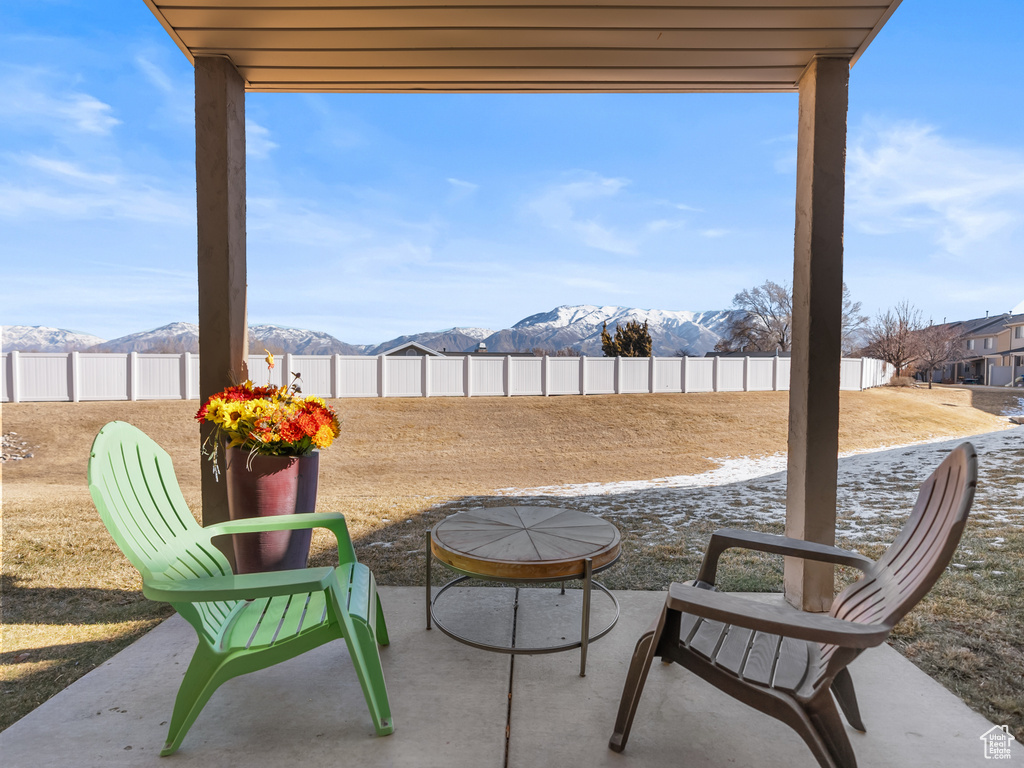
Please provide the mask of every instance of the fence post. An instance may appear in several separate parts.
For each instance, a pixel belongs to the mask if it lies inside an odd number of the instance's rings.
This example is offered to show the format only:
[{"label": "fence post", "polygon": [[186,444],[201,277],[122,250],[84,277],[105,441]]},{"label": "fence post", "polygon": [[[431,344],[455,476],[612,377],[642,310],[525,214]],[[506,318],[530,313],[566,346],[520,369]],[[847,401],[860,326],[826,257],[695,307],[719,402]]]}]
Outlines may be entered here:
[{"label": "fence post", "polygon": [[127,392],[129,401],[137,401],[139,398],[139,378],[138,353],[133,351],[129,353],[127,370],[128,380]]},{"label": "fence post", "polygon": [[614,368],[614,390],[615,394],[621,394],[621,364],[622,360],[621,356],[616,356]]},{"label": "fence post", "polygon": [[467,353],[465,357],[464,380],[465,395],[467,398],[472,396],[472,362],[473,358],[471,353]]},{"label": "fence post", "polygon": [[542,359],[542,368],[541,383],[542,395],[546,397],[550,395],[550,371],[549,356],[545,354]]},{"label": "fence post", "polygon": [[79,352],[73,351],[68,354],[68,372],[69,400],[72,402],[80,402],[80,387]]},{"label": "fence post", "polygon": [[689,355],[685,355],[682,359],[681,388],[681,393],[687,393],[688,389],[688,380],[689,359],[690,359]]},{"label": "fence post", "polygon": [[750,362],[750,357],[745,355],[744,359],[743,372],[743,391],[745,392],[749,391]]},{"label": "fence post", "polygon": [[19,351],[15,350],[10,352],[10,356],[8,362],[8,369],[10,377],[9,394],[9,402],[15,403],[20,402],[21,387],[20,362],[20,355]]},{"label": "fence post", "polygon": [[655,393],[656,391],[655,380],[656,358],[653,353],[649,359],[649,393]]},{"label": "fence post", "polygon": [[422,396],[427,399],[430,395],[430,355],[424,354],[422,357]]},{"label": "fence post", "polygon": [[579,364],[580,394],[585,396],[587,393],[587,357],[580,355],[578,359]]},{"label": "fence post", "polygon": [[773,359],[772,386],[773,391],[778,391],[779,387],[779,356],[776,351],[776,354]]},{"label": "fence post", "polygon": [[191,360],[189,351],[181,353],[181,363],[179,368],[181,380],[181,396],[183,400],[189,400],[189,389],[191,377]]},{"label": "fence post", "polygon": [[378,396],[382,398],[386,396],[386,357],[382,354],[378,356]]},{"label": "fence post", "polygon": [[332,398],[340,398],[341,374],[341,359],[340,354],[332,354],[331,377],[331,394]]},{"label": "fence post", "polygon": [[714,392],[719,392],[719,382],[720,364],[721,356],[716,356],[712,359],[714,360],[713,365],[712,390]]},{"label": "fence post", "polygon": [[503,374],[504,379],[503,384],[505,392],[505,396],[510,397],[512,396],[512,359],[511,355],[506,355],[505,360]]}]

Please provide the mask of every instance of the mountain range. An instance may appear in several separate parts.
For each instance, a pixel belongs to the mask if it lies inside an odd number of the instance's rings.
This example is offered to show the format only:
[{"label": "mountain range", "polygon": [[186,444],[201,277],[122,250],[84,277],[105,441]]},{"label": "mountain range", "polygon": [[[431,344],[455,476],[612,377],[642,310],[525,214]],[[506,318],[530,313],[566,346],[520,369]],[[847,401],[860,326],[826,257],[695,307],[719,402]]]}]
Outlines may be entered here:
[{"label": "mountain range", "polygon": [[[461,327],[401,336],[376,345],[351,345],[323,332],[267,324],[250,327],[250,347],[258,352],[265,348],[276,353],[313,354],[376,355],[410,342],[416,342],[435,350],[452,353],[475,351],[483,342],[488,352],[499,354],[543,349],[553,353],[565,349],[590,356],[602,356],[601,333],[604,324],[612,335],[616,327],[632,320],[648,323],[654,355],[668,356],[684,350],[692,355],[701,355],[713,349],[737,311],[725,310],[704,312],[649,310],[611,306],[576,305],[558,307],[548,312],[532,315],[503,330]],[[198,324],[175,322],[153,330],[132,334],[108,341],[83,333],[39,326],[2,326],[2,349],[28,351],[158,352],[165,353],[198,352]]]}]

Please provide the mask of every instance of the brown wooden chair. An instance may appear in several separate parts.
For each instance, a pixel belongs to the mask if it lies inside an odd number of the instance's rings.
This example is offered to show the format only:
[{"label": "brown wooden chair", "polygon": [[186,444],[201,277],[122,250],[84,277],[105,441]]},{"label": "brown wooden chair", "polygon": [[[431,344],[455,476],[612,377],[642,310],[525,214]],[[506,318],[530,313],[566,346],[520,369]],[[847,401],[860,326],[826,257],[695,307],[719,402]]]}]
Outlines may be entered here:
[{"label": "brown wooden chair", "polygon": [[[895,624],[925,596],[949,563],[961,537],[973,499],[977,474],[977,457],[973,446],[966,442],[955,449],[921,486],[916,504],[902,532],[877,562],[841,549],[780,536],[726,529],[713,534],[697,580],[691,584],[671,583],[663,611],[656,625],[640,637],[633,655],[609,747],[616,752],[624,750],[653,656],[659,656],[663,662],[677,662],[728,694],[789,725],[803,738],[823,768],[856,768],[856,759],[832,695],[853,728],[865,731],[847,665],[866,648],[882,644]],[[723,551],[734,546],[859,568],[864,576],[837,595],[829,615],[798,612],[786,606],[767,604],[716,591],[714,586],[718,560]]]}]

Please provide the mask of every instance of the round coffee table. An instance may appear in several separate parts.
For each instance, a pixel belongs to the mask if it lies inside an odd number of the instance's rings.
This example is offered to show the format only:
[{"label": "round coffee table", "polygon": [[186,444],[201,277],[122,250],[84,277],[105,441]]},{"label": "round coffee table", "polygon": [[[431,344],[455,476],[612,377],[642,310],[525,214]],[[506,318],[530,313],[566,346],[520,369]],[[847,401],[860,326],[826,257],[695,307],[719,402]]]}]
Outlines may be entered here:
[{"label": "round coffee table", "polygon": [[[580,675],[584,676],[588,644],[606,635],[618,621],[619,607],[614,595],[591,577],[615,563],[620,555],[620,535],[614,525],[598,517],[574,510],[550,507],[511,506],[479,509],[455,514],[440,522],[427,532],[426,563],[426,608],[427,628],[434,624],[450,637],[477,648],[512,654],[548,653],[581,648]],[[577,579],[583,581],[583,596],[580,641],[539,647],[523,647],[488,644],[459,634],[444,625],[432,609],[448,589],[469,579],[516,583],[562,582]],[[615,609],[615,615],[608,625],[591,635],[590,630],[591,587],[596,587],[609,597]],[[460,575],[432,594],[431,565],[433,558]]]}]

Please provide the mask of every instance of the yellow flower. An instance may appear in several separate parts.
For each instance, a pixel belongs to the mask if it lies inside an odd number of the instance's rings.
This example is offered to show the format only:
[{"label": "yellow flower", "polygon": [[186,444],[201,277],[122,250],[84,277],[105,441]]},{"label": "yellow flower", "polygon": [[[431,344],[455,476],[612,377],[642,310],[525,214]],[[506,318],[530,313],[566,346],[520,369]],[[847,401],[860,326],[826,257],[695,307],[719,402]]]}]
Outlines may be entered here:
[{"label": "yellow flower", "polygon": [[273,369],[275,367],[273,354],[271,353],[265,348],[265,352],[267,353],[267,357],[265,359],[269,369]]}]

